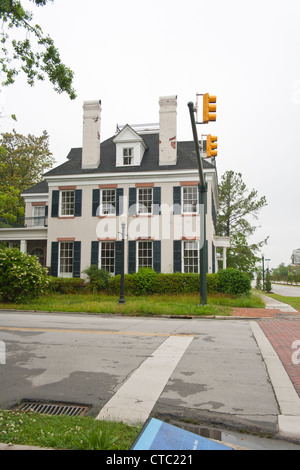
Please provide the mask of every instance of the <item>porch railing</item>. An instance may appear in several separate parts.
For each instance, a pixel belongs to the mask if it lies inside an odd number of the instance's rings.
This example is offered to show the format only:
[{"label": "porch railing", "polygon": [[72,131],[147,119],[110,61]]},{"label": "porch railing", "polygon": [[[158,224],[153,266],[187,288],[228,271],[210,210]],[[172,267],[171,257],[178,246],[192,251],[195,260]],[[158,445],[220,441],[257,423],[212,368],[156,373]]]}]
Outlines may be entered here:
[{"label": "porch railing", "polygon": [[48,216],[42,216],[38,217],[29,217],[17,218],[16,220],[12,221],[8,219],[2,218],[0,218],[0,230],[2,229],[13,228],[24,228],[43,227],[47,227],[48,225]]}]

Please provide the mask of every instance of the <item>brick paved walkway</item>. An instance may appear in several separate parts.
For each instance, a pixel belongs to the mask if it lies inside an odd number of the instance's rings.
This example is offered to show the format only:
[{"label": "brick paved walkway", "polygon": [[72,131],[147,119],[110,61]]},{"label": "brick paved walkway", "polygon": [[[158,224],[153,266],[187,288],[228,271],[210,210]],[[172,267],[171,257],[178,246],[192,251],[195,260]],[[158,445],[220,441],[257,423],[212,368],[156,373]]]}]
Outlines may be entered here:
[{"label": "brick paved walkway", "polygon": [[299,320],[300,318],[300,311],[292,313],[283,312],[280,310],[275,309],[257,308],[233,308],[232,311],[232,315],[234,316],[238,316],[252,318],[286,318],[290,317],[299,316]]},{"label": "brick paved walkway", "polygon": [[[300,398],[300,364],[296,364],[300,359],[300,316],[299,319],[268,319],[259,321],[259,324],[266,336],[269,340],[281,361]],[[294,340],[299,342],[296,348],[292,348]],[[293,359],[293,352],[294,354],[294,362]]]}]

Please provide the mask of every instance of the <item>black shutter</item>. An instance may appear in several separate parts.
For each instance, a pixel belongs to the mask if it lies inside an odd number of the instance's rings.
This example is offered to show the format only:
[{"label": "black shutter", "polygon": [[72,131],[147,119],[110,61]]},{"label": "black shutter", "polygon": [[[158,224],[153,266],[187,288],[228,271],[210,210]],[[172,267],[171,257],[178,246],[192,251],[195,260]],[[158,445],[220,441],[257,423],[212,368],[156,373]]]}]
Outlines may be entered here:
[{"label": "black shutter", "polygon": [[174,273],[176,272],[180,272],[182,271],[181,267],[182,247],[182,242],[179,240],[174,240],[173,243],[173,269]]},{"label": "black shutter", "polygon": [[58,217],[59,213],[59,191],[57,190],[53,190],[52,193],[52,204],[51,213],[51,217]]},{"label": "black shutter", "polygon": [[161,213],[160,207],[161,205],[161,188],[159,187],[154,187],[153,190],[153,215],[160,215]]},{"label": "black shutter", "polygon": [[161,271],[161,242],[160,240],[158,241],[153,241],[153,268],[155,272],[160,273]]},{"label": "black shutter", "polygon": [[97,241],[92,241],[91,244],[91,265],[95,265],[98,266],[99,260],[99,242]]},{"label": "black shutter", "polygon": [[122,241],[116,241],[115,244],[115,275],[121,274],[122,260]]},{"label": "black shutter", "polygon": [[180,186],[177,186],[173,187],[173,212],[176,216],[177,215],[181,214],[181,188]]},{"label": "black shutter", "polygon": [[80,188],[79,190],[75,190],[75,199],[74,216],[76,217],[80,217],[82,214],[82,191]]},{"label": "black shutter", "polygon": [[94,189],[93,191],[92,208],[92,216],[96,216],[99,215],[99,211],[97,211],[98,208],[100,204],[100,190],[98,189]]},{"label": "black shutter", "polygon": [[80,278],[81,258],[81,242],[79,241],[74,241],[73,246],[73,277]]},{"label": "black shutter", "polygon": [[128,258],[128,273],[131,274],[135,273],[136,271],[136,241],[129,241],[128,244],[128,253],[129,251]]},{"label": "black shutter", "polygon": [[136,188],[129,188],[129,210],[128,215],[130,215],[131,216],[136,214]]},{"label": "black shutter", "polygon": [[121,214],[123,214],[123,195],[124,191],[123,188],[117,188],[116,191],[116,215],[118,216]]},{"label": "black shutter", "polygon": [[51,245],[51,265],[50,272],[51,276],[58,277],[58,266],[59,248],[59,243],[57,242],[52,242]]}]

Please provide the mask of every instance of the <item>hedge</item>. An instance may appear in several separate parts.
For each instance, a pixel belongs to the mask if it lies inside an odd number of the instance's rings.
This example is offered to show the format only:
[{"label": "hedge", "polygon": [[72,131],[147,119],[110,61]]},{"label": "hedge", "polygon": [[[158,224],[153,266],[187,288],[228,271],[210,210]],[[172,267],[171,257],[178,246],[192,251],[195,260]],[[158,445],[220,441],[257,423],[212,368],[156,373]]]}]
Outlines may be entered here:
[{"label": "hedge", "polygon": [[[177,294],[200,292],[200,279],[199,274],[187,273],[173,273],[169,274],[161,273],[158,274],[150,268],[142,268],[137,273],[124,275],[124,291],[126,295]],[[206,275],[207,283],[207,293],[223,293],[236,295],[237,294],[248,293],[251,289],[251,281],[248,275],[236,269],[229,268],[213,274],[210,273]],[[48,291],[51,293],[77,293],[86,289],[94,291],[93,277],[91,275],[90,282],[77,278],[56,278],[51,277]],[[111,294],[118,295],[120,292],[121,275],[110,277],[108,291]],[[106,286],[102,291],[107,291]]]},{"label": "hedge", "polygon": [[51,293],[72,294],[77,293],[85,288],[86,284],[84,279],[76,278],[69,278],[53,277],[49,276],[48,292]]},{"label": "hedge", "polygon": [[[124,275],[124,290],[126,294],[138,295],[147,294],[175,294],[199,292],[200,287],[200,281],[199,274],[176,273],[168,274],[161,273],[157,274],[153,271],[140,270],[139,273]],[[215,293],[220,292],[230,294],[248,293],[251,288],[251,283],[250,279],[246,274],[234,269],[232,270],[223,270],[220,283],[220,272],[212,274],[207,274],[207,293]],[[113,294],[118,294],[120,291],[120,282],[121,276],[118,275],[111,278],[109,286],[109,291]],[[151,275],[149,271],[152,271]]]}]

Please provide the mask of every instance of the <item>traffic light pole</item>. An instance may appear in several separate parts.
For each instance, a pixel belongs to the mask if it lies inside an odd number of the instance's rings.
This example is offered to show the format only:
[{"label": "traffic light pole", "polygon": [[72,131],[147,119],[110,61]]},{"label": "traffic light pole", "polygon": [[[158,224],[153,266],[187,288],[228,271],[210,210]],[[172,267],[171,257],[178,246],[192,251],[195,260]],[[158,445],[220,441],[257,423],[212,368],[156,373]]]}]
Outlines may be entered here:
[{"label": "traffic light pole", "polygon": [[203,169],[200,151],[198,135],[196,126],[195,115],[195,108],[193,102],[189,102],[188,105],[189,108],[195,147],[197,159],[199,176],[198,190],[200,207],[200,231],[202,234],[202,241],[200,235],[200,305],[207,305],[207,282],[206,275],[207,259],[206,236],[206,224],[207,202],[207,185],[204,174]]}]

